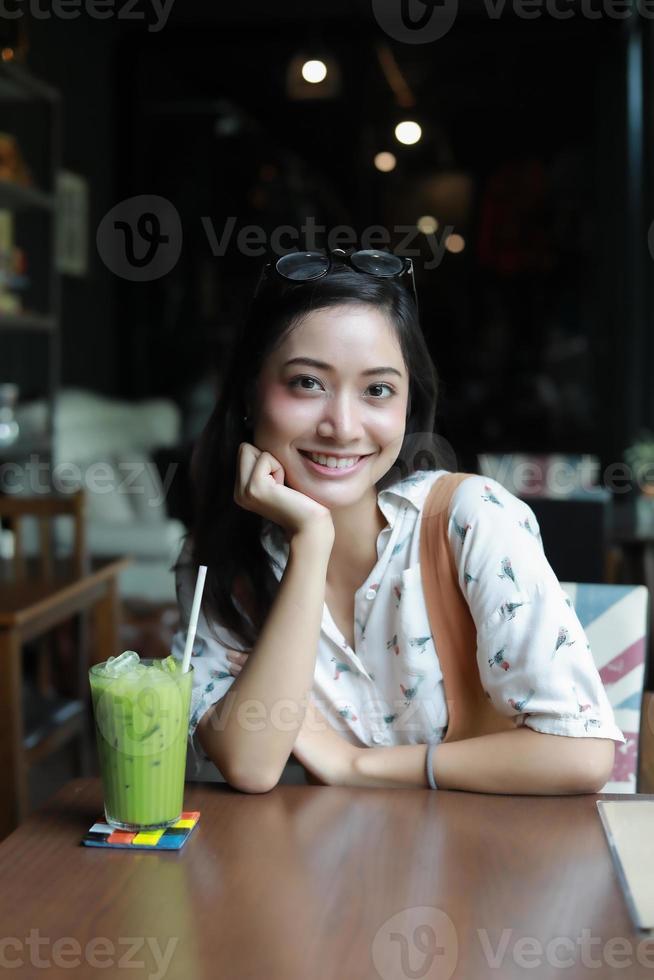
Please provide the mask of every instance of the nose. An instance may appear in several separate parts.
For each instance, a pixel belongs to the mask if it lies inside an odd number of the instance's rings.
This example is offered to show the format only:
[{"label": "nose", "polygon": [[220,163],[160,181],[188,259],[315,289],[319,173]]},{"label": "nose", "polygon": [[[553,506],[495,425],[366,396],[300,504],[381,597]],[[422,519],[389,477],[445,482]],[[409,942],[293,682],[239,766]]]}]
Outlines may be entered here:
[{"label": "nose", "polygon": [[323,438],[331,438],[340,445],[346,447],[350,443],[360,440],[363,430],[361,413],[346,392],[342,395],[326,400],[322,416],[319,422],[317,432]]}]

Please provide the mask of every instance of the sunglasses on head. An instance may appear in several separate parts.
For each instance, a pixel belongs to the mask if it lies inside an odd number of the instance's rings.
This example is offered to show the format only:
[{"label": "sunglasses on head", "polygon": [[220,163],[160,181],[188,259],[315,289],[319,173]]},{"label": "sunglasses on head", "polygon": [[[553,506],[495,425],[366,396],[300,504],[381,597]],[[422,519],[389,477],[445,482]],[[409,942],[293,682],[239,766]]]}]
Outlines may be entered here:
[{"label": "sunglasses on head", "polygon": [[342,249],[333,249],[328,252],[318,251],[289,252],[265,264],[257,289],[257,292],[264,278],[278,277],[284,280],[298,283],[315,281],[326,276],[337,262],[348,265],[357,272],[386,279],[399,278],[409,288],[418,309],[418,301],[412,260],[387,251],[366,249],[347,252]]}]

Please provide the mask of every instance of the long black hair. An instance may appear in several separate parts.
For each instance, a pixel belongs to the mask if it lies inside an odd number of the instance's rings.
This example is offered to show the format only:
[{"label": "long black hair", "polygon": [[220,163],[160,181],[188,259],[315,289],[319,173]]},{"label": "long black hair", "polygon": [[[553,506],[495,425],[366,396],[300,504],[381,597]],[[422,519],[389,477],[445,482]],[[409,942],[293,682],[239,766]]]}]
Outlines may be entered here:
[{"label": "long black hair", "polygon": [[[243,420],[254,404],[257,379],[266,360],[308,312],[348,304],[365,304],[384,313],[394,328],[409,377],[408,409],[404,440],[396,462],[376,485],[378,492],[419,469],[438,468],[433,436],[438,388],[437,374],[419,323],[415,302],[409,290],[397,279],[372,277],[339,264],[321,279],[310,282],[280,282],[265,278],[254,296],[244,322],[228,355],[217,403],[196,444],[191,461],[193,519],[189,533],[191,538],[190,566],[196,571],[200,564],[207,566],[202,608],[212,631],[217,624],[230,630],[247,651],[252,648],[274,601],[279,583],[272,570],[270,558],[260,539],[265,519],[238,506],[233,499],[239,446],[243,442],[252,442],[252,426]],[[233,601],[236,582],[244,583],[249,603],[238,602],[250,614],[250,623]],[[421,441],[426,435],[432,466],[425,467]]]}]

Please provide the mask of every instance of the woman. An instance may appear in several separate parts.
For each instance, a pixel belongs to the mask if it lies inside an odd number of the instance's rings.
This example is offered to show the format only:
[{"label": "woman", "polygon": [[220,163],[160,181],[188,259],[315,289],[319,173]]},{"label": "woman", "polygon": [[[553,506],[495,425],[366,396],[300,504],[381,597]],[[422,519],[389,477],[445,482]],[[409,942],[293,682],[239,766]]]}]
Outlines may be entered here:
[{"label": "woman", "polygon": [[[433,483],[445,474],[433,453],[428,471],[419,445],[432,437],[438,380],[420,328],[410,262],[387,253],[333,251],[330,255],[297,253],[266,264],[242,335],[235,345],[220,398],[198,444],[193,462],[196,520],[176,565],[178,602],[187,624],[198,564],[209,566],[194,652],[194,686],[189,730],[232,786],[253,793],[275,786],[292,751],[313,781],[330,785],[449,788],[483,792],[551,794],[597,792],[611,775],[615,742],[623,742],[580,623],[544,555],[537,522],[530,508],[494,481],[473,475],[461,483],[452,497],[448,534],[461,588],[477,628],[478,662],[484,689],[499,712],[513,719],[516,729],[438,745],[431,759],[425,745],[443,741],[448,718],[436,636],[432,638],[420,581],[419,533],[421,509]],[[180,658],[186,631],[176,635],[173,651]]]}]

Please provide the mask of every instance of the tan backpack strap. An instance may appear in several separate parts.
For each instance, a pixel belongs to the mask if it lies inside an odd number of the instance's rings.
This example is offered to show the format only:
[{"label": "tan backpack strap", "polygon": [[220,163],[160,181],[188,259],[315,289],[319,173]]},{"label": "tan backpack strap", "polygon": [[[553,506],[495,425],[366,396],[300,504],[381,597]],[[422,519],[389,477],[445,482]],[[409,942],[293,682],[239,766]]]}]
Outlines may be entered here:
[{"label": "tan backpack strap", "polygon": [[464,473],[448,473],[436,480],[425,502],[421,519],[420,536],[420,557],[421,577],[427,612],[442,672],[448,715],[448,726],[444,741],[454,741],[497,731],[512,730],[514,726],[512,719],[497,712],[482,688],[477,661],[477,633],[469,607],[459,585],[457,568],[451,550],[448,532],[452,497],[460,484],[474,474]]}]

